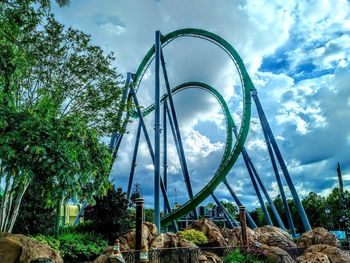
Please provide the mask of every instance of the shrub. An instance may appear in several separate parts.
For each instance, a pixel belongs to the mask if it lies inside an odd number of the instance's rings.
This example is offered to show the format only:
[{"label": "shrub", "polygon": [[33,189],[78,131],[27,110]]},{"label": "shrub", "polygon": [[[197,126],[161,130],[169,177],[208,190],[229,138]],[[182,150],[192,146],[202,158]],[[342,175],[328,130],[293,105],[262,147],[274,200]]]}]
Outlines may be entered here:
[{"label": "shrub", "polygon": [[60,245],[60,241],[51,236],[40,235],[34,236],[31,238],[42,243],[48,246],[57,251],[59,251]]},{"label": "shrub", "polygon": [[208,239],[207,238],[203,233],[199,231],[194,229],[189,229],[191,230],[185,230],[180,232],[180,234],[184,239],[192,242],[198,245],[203,245],[208,243]]},{"label": "shrub", "polygon": [[69,261],[80,260],[78,261],[90,260],[95,257],[101,254],[106,248],[108,246],[107,241],[102,238],[102,236],[93,234],[85,233],[86,234],[80,233],[64,233],[57,237],[60,243],[60,252],[64,259]]},{"label": "shrub", "polygon": [[275,261],[267,260],[268,259],[264,260],[258,259],[252,255],[249,255],[251,254],[241,252],[239,249],[237,249],[231,252],[225,257],[223,262],[226,263],[242,263],[240,262],[249,263],[271,263]]},{"label": "shrub", "polygon": [[107,241],[102,238],[102,236],[88,233],[80,233],[68,232],[71,228],[64,230],[64,233],[60,234],[57,238],[51,236],[39,235],[32,237],[33,239],[38,241],[60,252],[61,256],[63,257],[65,262],[80,262],[89,261],[95,258],[101,254],[108,247]]},{"label": "shrub", "polygon": [[102,197],[96,197],[96,204],[90,207],[86,207],[84,213],[84,220],[89,220],[93,221],[92,229],[91,230],[95,233],[97,233],[103,236],[112,244],[115,240],[117,238],[128,232],[132,228],[135,226],[135,217],[128,211],[129,203],[126,197],[126,193],[123,192],[121,188],[116,189],[112,188],[108,190],[107,195]]}]

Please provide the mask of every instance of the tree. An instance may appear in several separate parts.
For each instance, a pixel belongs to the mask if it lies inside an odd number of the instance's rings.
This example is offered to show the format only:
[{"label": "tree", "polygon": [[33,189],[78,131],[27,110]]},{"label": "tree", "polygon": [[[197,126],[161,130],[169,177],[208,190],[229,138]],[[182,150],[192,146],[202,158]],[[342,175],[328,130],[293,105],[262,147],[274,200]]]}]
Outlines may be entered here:
[{"label": "tree", "polygon": [[126,197],[126,193],[124,193],[120,187],[116,191],[113,186],[110,186],[106,196],[96,198],[96,205],[86,208],[84,214],[84,220],[89,220],[93,221],[93,231],[104,236],[111,243],[113,243],[115,239],[128,232],[132,228],[134,227],[135,218],[132,213],[128,212],[129,202]]},{"label": "tree", "polygon": [[50,5],[50,1],[2,1],[0,12],[0,137],[0,179],[4,187],[0,209],[0,231],[12,231],[22,199],[27,189],[37,177],[42,184],[40,190],[49,207],[59,206],[64,199],[85,195],[89,201],[93,201],[95,195],[105,194],[108,186],[108,177],[112,161],[109,149],[99,141],[101,137],[117,130],[121,127],[116,117],[120,108],[119,99],[121,91],[119,84],[120,76],[111,65],[114,59],[112,54],[105,55],[101,49],[90,44],[90,37],[79,31],[70,28],[66,30],[47,11]]},{"label": "tree", "polygon": [[14,233],[19,233],[27,235],[50,234],[54,230],[55,222],[50,218],[54,218],[55,214],[55,209],[51,208],[45,208],[46,202],[42,197],[40,189],[40,182],[34,181],[29,187],[23,198],[20,208],[20,212],[13,230]]}]

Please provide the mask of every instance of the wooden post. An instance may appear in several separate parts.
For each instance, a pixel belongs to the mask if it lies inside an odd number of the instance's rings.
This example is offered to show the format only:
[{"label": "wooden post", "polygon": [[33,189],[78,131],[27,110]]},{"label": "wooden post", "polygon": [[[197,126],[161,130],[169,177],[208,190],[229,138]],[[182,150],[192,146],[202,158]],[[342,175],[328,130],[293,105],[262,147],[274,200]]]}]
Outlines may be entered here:
[{"label": "wooden post", "polygon": [[247,229],[247,225],[245,209],[244,205],[239,207],[240,215],[241,230],[242,238],[242,244],[244,248],[247,248],[249,244],[248,245]]},{"label": "wooden post", "polygon": [[147,248],[142,247],[142,232],[144,215],[144,199],[141,197],[135,200],[136,208],[136,220],[135,241],[135,248],[136,252],[135,257],[136,262],[148,262],[148,253]]}]

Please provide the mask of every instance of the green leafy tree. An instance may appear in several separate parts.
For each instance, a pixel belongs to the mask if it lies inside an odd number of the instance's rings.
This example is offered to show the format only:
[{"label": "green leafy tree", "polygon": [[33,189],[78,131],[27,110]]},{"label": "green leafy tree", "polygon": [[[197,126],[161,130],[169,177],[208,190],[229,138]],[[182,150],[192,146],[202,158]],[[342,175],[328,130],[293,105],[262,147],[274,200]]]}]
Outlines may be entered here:
[{"label": "green leafy tree", "polygon": [[101,137],[121,128],[117,116],[120,109],[119,99],[121,90],[118,85],[120,77],[111,65],[114,59],[112,54],[105,55],[101,49],[90,44],[90,36],[71,28],[66,29],[49,14],[50,1],[21,1],[1,1],[0,12],[0,179],[4,187],[0,209],[0,231],[12,232],[22,199],[27,189],[37,177],[41,183],[40,188],[43,198],[50,207],[59,207],[62,201],[74,197],[81,197],[85,194],[87,200],[93,202],[95,195],[105,194],[108,186],[108,176],[112,162],[110,150],[99,141]]},{"label": "green leafy tree", "polygon": [[190,229],[188,230],[180,231],[180,236],[184,239],[194,243],[198,245],[203,245],[208,243],[208,239],[204,234],[203,232],[194,229]]},{"label": "green leafy tree", "polygon": [[116,191],[112,185],[108,191],[106,196],[96,198],[96,205],[86,208],[84,214],[84,220],[91,220],[93,223],[91,230],[96,233],[103,235],[111,243],[113,243],[115,239],[124,234],[134,227],[135,218],[134,214],[128,210],[129,204],[125,194],[120,187]]}]

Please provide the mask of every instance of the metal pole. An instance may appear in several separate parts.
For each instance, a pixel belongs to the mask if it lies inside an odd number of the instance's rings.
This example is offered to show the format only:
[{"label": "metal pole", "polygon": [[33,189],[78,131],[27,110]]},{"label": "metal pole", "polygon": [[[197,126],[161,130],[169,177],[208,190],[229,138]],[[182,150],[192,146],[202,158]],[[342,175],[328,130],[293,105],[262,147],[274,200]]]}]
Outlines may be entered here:
[{"label": "metal pole", "polygon": [[[176,136],[178,142],[180,154],[179,156],[182,160],[183,172],[185,182],[189,196],[192,200],[193,196],[193,192],[191,184],[190,179],[189,173],[186,160],[183,146],[182,142],[181,135],[178,123],[175,107],[172,95],[168,78],[166,69],[164,56],[161,47],[160,50],[160,56],[163,72],[164,78],[166,85],[167,92],[169,100],[170,109],[174,124],[175,128]],[[195,209],[194,212],[195,218],[198,218],[197,214]]]},{"label": "metal pole", "polygon": [[248,241],[247,230],[247,226],[246,217],[245,208],[244,206],[240,206],[239,208],[240,214],[241,232],[242,236],[242,243],[244,248],[247,248],[249,244]]},{"label": "metal pole", "polygon": [[291,213],[283,186],[282,182],[277,166],[273,151],[266,131],[266,127],[261,122],[263,132],[267,147],[270,158],[275,175],[276,179],[279,189],[284,208],[286,213],[288,224],[290,228],[293,238],[296,238],[295,226],[294,225]]},{"label": "metal pole", "polygon": [[130,198],[131,190],[133,181],[134,173],[136,166],[137,153],[138,151],[140,137],[141,131],[141,121],[139,120],[137,131],[134,148],[132,160],[131,164],[131,168],[129,178],[127,192],[127,200],[131,199]]},{"label": "metal pole", "polygon": [[350,236],[350,228],[348,212],[347,213],[348,208],[344,193],[342,176],[341,172],[340,163],[338,162],[337,166],[337,170],[339,185],[340,197],[343,210],[343,220],[345,228],[345,231],[347,243],[348,245],[350,244],[349,240]]},{"label": "metal pole", "polygon": [[303,224],[305,230],[308,231],[312,229],[304,209],[293,182],[286,165],[283,158],[276,141],[274,137],[271,129],[269,125],[261,104],[257,95],[257,90],[252,90],[252,96],[254,100],[260,120],[266,128],[267,133],[275,153],[278,161],[281,167],[281,169],[284,175],[289,188],[293,197],[293,199]]},{"label": "metal pole", "polygon": [[154,150],[155,155],[154,170],[154,223],[157,227],[158,231],[160,231],[160,190],[159,192],[160,186],[160,134],[161,130],[160,125],[161,127],[160,120],[160,75],[159,77],[160,69],[160,64],[159,66],[160,58],[160,31],[156,31],[155,34],[155,102],[154,100],[155,108],[155,118],[154,125],[155,135],[154,143],[155,141]]},{"label": "metal pole", "polygon": [[[167,190],[167,127],[166,108],[166,101],[165,99],[163,106],[163,146],[163,179],[165,190],[166,192]],[[164,212],[166,215],[166,206],[164,202]]]},{"label": "metal pole", "polygon": [[[226,179],[223,181],[228,190],[238,206],[243,206],[242,204],[233,190],[229,184]],[[253,219],[252,218],[247,210],[245,211],[249,226],[252,228],[257,228],[257,226]]]},{"label": "metal pole", "polygon": [[[117,116],[117,120],[119,124],[121,122],[122,114],[125,108],[126,104],[127,95],[129,90],[129,86],[132,79],[132,73],[128,72],[121,101],[121,105],[118,112]],[[110,146],[113,150],[112,151],[112,159],[113,161],[116,157],[123,135],[123,131],[122,133],[114,133],[111,138],[110,145]]]},{"label": "metal pole", "polygon": [[[147,130],[142,114],[138,100],[134,90],[133,87],[130,86],[130,93],[134,101],[136,110],[140,121],[141,123],[142,130],[145,137],[146,141],[153,164],[154,164],[155,159],[152,145]],[[162,178],[160,178],[161,184],[162,193],[164,197],[164,200],[167,206],[169,212],[170,211],[171,211],[170,203],[167,196]]]},{"label": "metal pole", "polygon": [[242,152],[243,157],[247,159],[250,166],[254,175],[257,180],[260,187],[264,194],[266,199],[270,206],[270,208],[276,219],[278,224],[281,229],[286,230],[286,229],[282,220],[280,217],[280,216],[276,209],[274,204],[267,191],[262,181],[253,164],[244,146]]},{"label": "metal pole", "polygon": [[263,213],[266,219],[268,225],[273,225],[269,214],[263,199],[258,186],[255,178],[249,163],[246,157],[244,155],[243,157],[244,161],[246,166],[255,191],[259,200]]},{"label": "metal pole", "polygon": [[223,211],[224,215],[226,218],[230,227],[232,228],[240,226],[238,224],[232,216],[215,195],[216,194],[212,193],[211,194],[218,207]]},{"label": "metal pole", "polygon": [[[185,173],[185,171],[183,163],[183,158],[180,157],[180,148],[177,137],[176,136],[175,126],[173,120],[171,116],[170,111],[167,104],[165,104],[165,106],[167,114],[169,120],[169,124],[171,128],[172,133],[175,144],[179,159],[180,163],[183,173],[184,175]],[[193,214],[196,219],[198,218],[197,213],[195,208],[193,211]]]}]

